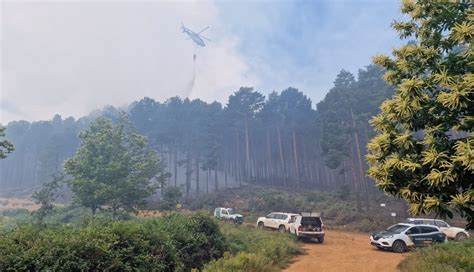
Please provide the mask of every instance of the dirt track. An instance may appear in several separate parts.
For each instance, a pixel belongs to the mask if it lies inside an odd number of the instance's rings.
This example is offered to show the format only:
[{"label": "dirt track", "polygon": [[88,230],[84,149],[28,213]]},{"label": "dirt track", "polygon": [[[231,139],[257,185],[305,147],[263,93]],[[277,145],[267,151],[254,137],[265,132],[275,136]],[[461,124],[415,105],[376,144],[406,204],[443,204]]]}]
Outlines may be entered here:
[{"label": "dirt track", "polygon": [[346,271],[355,272],[362,271],[366,272],[373,271],[398,271],[396,267],[409,253],[398,254],[391,252],[378,250],[369,245],[369,235],[335,230],[328,230],[325,239],[324,244],[306,243],[304,247],[306,254],[296,257],[293,262],[285,271],[305,272],[314,271]]}]

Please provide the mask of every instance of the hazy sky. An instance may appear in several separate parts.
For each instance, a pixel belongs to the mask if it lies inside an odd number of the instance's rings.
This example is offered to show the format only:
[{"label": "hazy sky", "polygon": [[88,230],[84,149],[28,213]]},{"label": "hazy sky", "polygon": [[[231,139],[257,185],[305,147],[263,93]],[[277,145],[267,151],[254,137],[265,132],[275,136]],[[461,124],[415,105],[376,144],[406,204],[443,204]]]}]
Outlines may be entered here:
[{"label": "hazy sky", "polygon": [[[106,105],[123,106],[146,96],[162,101],[171,96],[198,98],[225,103],[228,96],[242,86],[253,86],[264,95],[274,90],[279,91],[289,86],[299,88],[315,102],[320,101],[331,87],[335,76],[343,68],[356,74],[358,69],[369,64],[372,56],[378,53],[387,53],[400,44],[396,34],[390,27],[392,20],[401,18],[398,1],[384,0],[362,1],[265,1],[242,1],[29,1],[0,1],[0,43],[1,47],[0,72],[0,123],[21,119],[32,120],[49,119],[56,113],[66,116],[79,117]],[[212,40],[206,47],[196,48],[180,30],[181,22],[195,31],[211,26],[204,34]],[[192,56],[195,52],[197,56],[195,69]]]}]

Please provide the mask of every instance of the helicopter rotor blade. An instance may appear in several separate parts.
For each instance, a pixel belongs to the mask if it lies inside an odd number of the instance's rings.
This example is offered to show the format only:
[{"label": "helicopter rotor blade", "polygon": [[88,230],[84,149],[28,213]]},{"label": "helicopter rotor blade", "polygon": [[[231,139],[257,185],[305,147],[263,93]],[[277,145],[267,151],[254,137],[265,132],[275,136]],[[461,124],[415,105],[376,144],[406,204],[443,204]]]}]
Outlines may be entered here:
[{"label": "helicopter rotor blade", "polygon": [[202,38],[203,38],[208,41],[210,41],[212,40],[204,36],[200,35],[198,35]]},{"label": "helicopter rotor blade", "polygon": [[209,26],[205,28],[199,32],[197,33],[200,34],[210,28],[209,27]]}]

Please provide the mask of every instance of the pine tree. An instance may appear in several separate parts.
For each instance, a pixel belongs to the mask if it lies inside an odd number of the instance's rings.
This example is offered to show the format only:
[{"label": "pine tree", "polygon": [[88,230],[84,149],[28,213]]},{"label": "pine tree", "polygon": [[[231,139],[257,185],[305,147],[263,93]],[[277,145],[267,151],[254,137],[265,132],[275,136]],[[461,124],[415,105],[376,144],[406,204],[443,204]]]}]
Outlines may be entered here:
[{"label": "pine tree", "polygon": [[8,141],[9,140],[3,139],[5,136],[5,128],[1,126],[0,127],[0,159],[2,159],[6,158],[7,154],[13,152],[14,148],[13,144]]}]

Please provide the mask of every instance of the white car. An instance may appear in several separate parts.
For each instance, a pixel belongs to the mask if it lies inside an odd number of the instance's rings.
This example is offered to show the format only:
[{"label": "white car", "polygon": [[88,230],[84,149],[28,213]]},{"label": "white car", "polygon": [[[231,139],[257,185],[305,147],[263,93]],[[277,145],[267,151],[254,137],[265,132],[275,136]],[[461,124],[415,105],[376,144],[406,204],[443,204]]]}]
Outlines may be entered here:
[{"label": "white car", "polygon": [[436,219],[414,218],[407,218],[406,222],[412,224],[422,224],[433,225],[438,227],[446,234],[449,239],[454,239],[458,241],[467,239],[470,235],[469,234],[465,229],[451,226],[444,221],[442,220]]},{"label": "white car", "polygon": [[273,212],[264,217],[259,217],[257,221],[257,227],[261,229],[266,228],[276,229],[280,231],[281,232],[286,232],[290,229],[289,228],[290,221],[293,221],[296,216],[298,216],[298,214],[288,213],[277,212]]},{"label": "white car", "polygon": [[306,238],[313,239],[317,239],[318,243],[323,243],[325,234],[324,229],[324,225],[321,218],[320,213],[307,213],[303,212],[295,217],[293,222],[290,222],[290,233],[296,235],[298,239],[302,239]]},{"label": "white car", "polygon": [[438,227],[430,225],[399,223],[388,228],[387,230],[373,233],[370,237],[371,245],[381,249],[391,249],[392,251],[400,253],[405,252],[408,248],[422,246],[437,243],[446,242],[447,240],[446,235]]}]

